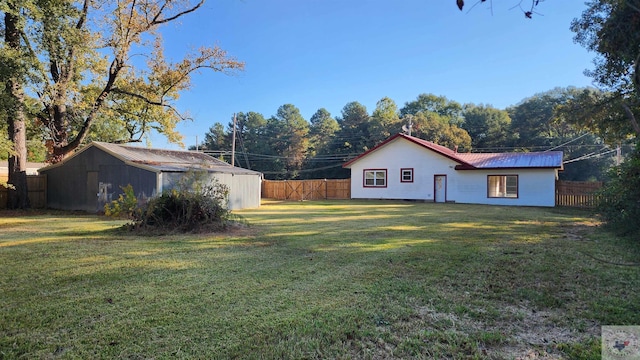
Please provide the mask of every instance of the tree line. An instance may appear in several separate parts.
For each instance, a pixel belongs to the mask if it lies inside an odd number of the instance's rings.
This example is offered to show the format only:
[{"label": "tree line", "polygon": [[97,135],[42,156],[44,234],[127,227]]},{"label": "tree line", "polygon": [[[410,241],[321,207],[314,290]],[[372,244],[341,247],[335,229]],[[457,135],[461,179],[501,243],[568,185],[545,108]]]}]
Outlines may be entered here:
[{"label": "tree line", "polygon": [[[338,116],[333,116],[325,108],[319,108],[307,122],[293,103],[279,106],[275,115],[268,117],[256,112],[240,112],[235,115],[235,165],[263,172],[268,179],[346,178],[350,176],[349,171],[341,167],[343,163],[374,147],[393,135],[402,132],[463,152],[521,152],[555,150],[564,150],[566,165],[560,175],[562,179],[578,181],[602,179],[607,168],[614,163],[617,144],[602,139],[587,129],[578,128],[563,111],[568,111],[570,102],[596,92],[593,88],[555,88],[535,95],[505,109],[498,109],[490,105],[464,104],[433,94],[423,94],[399,107],[392,99],[385,97],[378,101],[371,113],[360,102],[351,102],[345,105]],[[230,163],[234,124],[232,118],[226,127],[219,122],[210,127],[203,141],[190,149],[204,151]]]}]

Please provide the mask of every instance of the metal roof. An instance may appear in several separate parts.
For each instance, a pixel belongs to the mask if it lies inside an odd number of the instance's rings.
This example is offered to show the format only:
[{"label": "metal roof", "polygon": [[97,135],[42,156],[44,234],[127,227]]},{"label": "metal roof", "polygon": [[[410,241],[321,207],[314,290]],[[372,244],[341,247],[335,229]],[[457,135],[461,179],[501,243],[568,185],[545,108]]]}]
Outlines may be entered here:
[{"label": "metal roof", "polygon": [[342,167],[348,167],[363,157],[383,147],[394,140],[399,138],[407,140],[435,152],[452,160],[458,163],[456,170],[504,169],[523,168],[557,168],[562,169],[563,152],[559,151],[516,153],[459,153],[446,147],[442,146],[426,140],[400,133],[389,138],[380,144],[357,157],[345,163]]},{"label": "metal roof", "polygon": [[240,174],[258,174],[258,172],[238,167],[234,167],[227,163],[211,156],[200,152],[177,150],[155,149],[100,142],[92,142],[97,146],[126,162],[152,168],[162,172],[183,172],[191,170],[203,170],[211,172],[216,172]]},{"label": "metal roof", "polygon": [[547,152],[509,153],[460,153],[456,154],[459,158],[464,160],[476,168],[488,169],[509,168],[562,168],[563,153],[560,151],[549,151]]},{"label": "metal roof", "polygon": [[214,172],[238,174],[260,174],[259,172],[232,166],[225,162],[206,154],[200,152],[177,150],[155,149],[100,142],[94,141],[60,163],[52,165],[42,170],[61,165],[70,159],[76,156],[90,147],[96,147],[125,162],[130,165],[158,172],[185,172],[191,170],[202,170],[210,172]]},{"label": "metal roof", "polygon": [[155,149],[122,145],[102,142],[92,142],[97,146],[119,156],[123,160],[150,164],[159,163],[157,164],[178,163],[207,163],[230,166],[228,163],[221,161],[203,153],[197,152],[174,150]]}]

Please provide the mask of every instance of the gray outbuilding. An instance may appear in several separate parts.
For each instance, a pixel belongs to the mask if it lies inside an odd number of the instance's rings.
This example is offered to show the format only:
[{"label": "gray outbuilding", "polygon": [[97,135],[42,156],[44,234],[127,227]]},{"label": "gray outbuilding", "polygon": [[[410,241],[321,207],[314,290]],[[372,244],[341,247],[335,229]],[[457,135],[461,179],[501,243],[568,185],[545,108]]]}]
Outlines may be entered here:
[{"label": "gray outbuilding", "polygon": [[204,173],[210,179],[216,179],[229,188],[228,206],[231,210],[260,207],[262,173],[237,167],[200,152],[154,149],[99,142],[93,142],[57,164],[40,169],[38,173],[47,175],[47,204],[49,208],[68,210],[81,210],[91,212],[100,212],[106,203],[118,198],[123,186],[131,185],[139,201],[143,201],[173,188],[191,172]]}]

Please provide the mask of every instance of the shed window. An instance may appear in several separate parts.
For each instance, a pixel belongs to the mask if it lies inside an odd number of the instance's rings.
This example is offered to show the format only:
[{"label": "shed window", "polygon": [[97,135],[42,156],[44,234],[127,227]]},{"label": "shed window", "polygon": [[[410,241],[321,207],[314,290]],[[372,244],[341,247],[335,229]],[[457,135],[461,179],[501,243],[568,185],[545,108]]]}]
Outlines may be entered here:
[{"label": "shed window", "polygon": [[401,169],[401,182],[413,182],[413,169],[411,168],[405,168]]},{"label": "shed window", "polygon": [[518,198],[518,175],[488,175],[488,198]]},{"label": "shed window", "polygon": [[387,172],[386,168],[381,170],[364,170],[364,187],[386,187],[387,182],[386,180],[387,176]]}]

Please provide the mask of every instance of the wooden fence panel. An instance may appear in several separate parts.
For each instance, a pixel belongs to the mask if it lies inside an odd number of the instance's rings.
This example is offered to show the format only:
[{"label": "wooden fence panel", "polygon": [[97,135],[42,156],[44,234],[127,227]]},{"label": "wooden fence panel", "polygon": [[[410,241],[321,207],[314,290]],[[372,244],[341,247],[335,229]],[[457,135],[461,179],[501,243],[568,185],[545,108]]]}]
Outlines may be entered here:
[{"label": "wooden fence panel", "polygon": [[[46,175],[27,175],[28,196],[31,204],[31,208],[46,208],[46,192],[47,186]],[[0,209],[6,209],[8,198],[8,190],[5,186],[0,186]],[[6,177],[0,179],[6,181]]]},{"label": "wooden fence panel", "polygon": [[603,182],[585,182],[563,181],[556,181],[556,206],[574,207],[581,208],[595,208],[602,199],[596,192],[603,186]]},{"label": "wooden fence panel", "polygon": [[280,200],[295,200],[299,201],[306,200],[346,199],[350,199],[350,179],[320,179],[318,180],[285,180],[281,181],[271,180],[263,180],[262,185],[262,197],[265,198]]},{"label": "wooden fence panel", "polygon": [[46,191],[47,187],[47,179],[46,175],[28,175],[27,177],[28,195],[30,202],[32,208],[47,208],[47,195]]},{"label": "wooden fence panel", "polygon": [[327,180],[326,186],[326,196],[325,194],[326,199],[350,199],[351,197],[350,191],[351,187],[351,179],[339,179],[337,180]]}]

